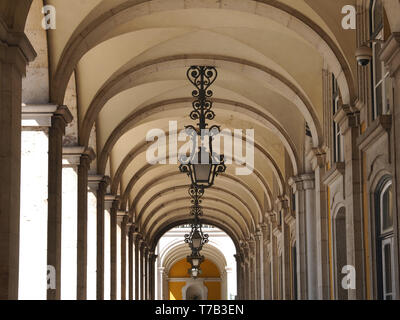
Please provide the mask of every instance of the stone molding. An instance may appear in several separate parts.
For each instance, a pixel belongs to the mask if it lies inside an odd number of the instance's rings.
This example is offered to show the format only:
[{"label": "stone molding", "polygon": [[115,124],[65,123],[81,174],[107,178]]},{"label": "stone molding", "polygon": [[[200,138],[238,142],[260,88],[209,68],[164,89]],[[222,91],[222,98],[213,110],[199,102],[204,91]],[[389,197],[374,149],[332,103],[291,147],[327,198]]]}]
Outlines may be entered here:
[{"label": "stone molding", "polygon": [[65,126],[73,120],[73,117],[67,106],[60,106],[53,104],[35,104],[37,105],[29,104],[22,104],[22,114],[21,112],[22,127],[28,127],[26,128],[35,127],[50,127],[54,124],[53,121],[53,116],[62,119],[62,124],[61,129],[65,129]]},{"label": "stone molding", "polygon": [[314,189],[315,187],[315,177],[314,173],[305,173],[307,174],[303,174],[293,177],[289,178],[288,182],[289,184],[292,188],[294,192],[308,190]]},{"label": "stone molding", "polygon": [[392,125],[392,115],[382,115],[373,121],[363,134],[357,138],[357,144],[360,150],[364,151],[368,149],[384,134],[390,134],[391,129]]},{"label": "stone molding", "polygon": [[22,107],[21,119],[22,121],[22,127],[51,127],[52,123],[51,119],[57,110],[58,106],[53,104],[33,105],[27,105],[23,104]]},{"label": "stone molding", "polygon": [[311,162],[312,168],[315,171],[317,167],[321,167],[319,168],[325,167],[326,163],[326,148],[313,148],[306,156],[307,159]]},{"label": "stone molding", "polygon": [[392,77],[394,77],[396,73],[400,70],[400,32],[394,32],[389,38],[386,42],[382,49],[381,48],[380,58],[385,64],[389,69],[390,75]]},{"label": "stone molding", "polygon": [[345,163],[343,162],[337,162],[333,164],[332,168],[328,171],[326,173],[323,178],[323,183],[328,186],[335,182],[339,176],[344,178],[345,174]]},{"label": "stone molding", "polygon": [[85,147],[81,146],[64,146],[63,149],[63,167],[75,167],[80,164],[81,157],[85,150]]},{"label": "stone molding", "polygon": [[98,190],[105,185],[109,185],[110,179],[111,178],[107,176],[97,175],[89,175],[88,178],[88,185],[90,190],[92,191],[96,191]]},{"label": "stone molding", "polygon": [[104,205],[105,210],[111,210],[115,204],[119,200],[118,196],[111,194],[106,194],[104,197],[104,201],[105,207]]},{"label": "stone molding", "polygon": [[358,110],[348,105],[342,105],[340,109],[337,112],[334,117],[334,121],[339,124],[341,135],[345,135],[347,131],[351,128],[358,127],[360,124],[360,114]]},{"label": "stone molding", "polygon": [[37,54],[34,49],[28,38],[24,32],[18,32],[10,30],[2,20],[0,20],[0,42],[6,43],[8,46],[17,47],[20,49],[25,58],[27,62],[31,62],[36,58]]}]

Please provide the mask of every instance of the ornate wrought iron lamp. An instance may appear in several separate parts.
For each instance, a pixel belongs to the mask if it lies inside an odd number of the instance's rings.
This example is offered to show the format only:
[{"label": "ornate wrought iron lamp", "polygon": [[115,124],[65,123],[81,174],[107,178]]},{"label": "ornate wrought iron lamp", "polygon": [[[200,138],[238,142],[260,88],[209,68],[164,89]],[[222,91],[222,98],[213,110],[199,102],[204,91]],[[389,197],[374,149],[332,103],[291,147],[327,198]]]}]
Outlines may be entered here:
[{"label": "ornate wrought iron lamp", "polygon": [[[207,66],[191,66],[187,72],[187,79],[197,88],[192,92],[192,96],[196,99],[192,102],[193,109],[189,116],[193,120],[198,121],[198,129],[191,125],[185,127],[187,134],[192,138],[193,146],[189,156],[185,155],[180,158],[181,164],[179,168],[181,172],[190,176],[192,185],[198,188],[208,188],[212,186],[215,178],[220,173],[225,172],[226,168],[223,155],[219,155],[213,152],[213,142],[214,136],[220,133],[220,127],[215,125],[208,128],[207,120],[213,120],[215,116],[215,112],[211,110],[213,104],[210,99],[214,94],[209,88],[215,81],[217,77],[217,71],[215,67]],[[198,146],[198,136],[202,137],[200,146]]]},{"label": "ornate wrought iron lamp", "polygon": [[208,234],[204,234],[202,230],[202,226],[200,222],[198,217],[195,217],[194,221],[191,226],[191,230],[190,234],[186,234],[185,237],[185,243],[188,243],[190,248],[191,248],[192,252],[199,253],[202,249],[203,246],[208,242],[208,238],[209,238]]},{"label": "ornate wrought iron lamp", "polygon": [[199,268],[201,267],[193,267],[189,269],[188,268],[188,272],[190,276],[194,279],[197,279],[198,277],[202,272],[203,271]]},{"label": "ornate wrought iron lamp", "polygon": [[195,268],[200,267],[200,265],[204,260],[204,256],[201,255],[197,252],[191,252],[193,253],[189,256],[187,256],[187,263],[188,261],[191,265],[193,269],[194,266]]}]

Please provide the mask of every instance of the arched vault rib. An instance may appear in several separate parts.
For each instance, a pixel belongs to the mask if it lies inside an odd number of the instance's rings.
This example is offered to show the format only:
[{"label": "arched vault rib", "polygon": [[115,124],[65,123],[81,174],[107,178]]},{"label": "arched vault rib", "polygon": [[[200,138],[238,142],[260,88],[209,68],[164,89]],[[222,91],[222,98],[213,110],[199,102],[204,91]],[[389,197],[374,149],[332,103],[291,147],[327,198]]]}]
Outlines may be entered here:
[{"label": "arched vault rib", "polygon": [[[217,192],[221,192],[222,193],[227,194],[235,199],[241,203],[246,210],[249,216],[252,226],[255,226],[255,223],[254,218],[249,207],[247,203],[243,201],[243,200],[230,190],[228,189],[217,187],[213,187],[213,190]],[[187,191],[189,187],[189,183],[184,185],[178,185],[165,189],[164,190],[153,195],[149,201],[148,200],[149,203],[156,200],[157,199],[162,197],[167,194],[172,193],[178,190]],[[189,197],[187,197],[188,202],[189,201]],[[138,217],[139,222],[141,218]],[[245,218],[242,215],[243,219]]]},{"label": "arched vault rib", "polygon": [[[162,266],[166,269],[168,274],[170,269],[177,261],[179,261],[186,258],[190,253],[190,250],[186,244],[181,241],[178,243],[174,243],[174,245],[168,248],[167,252],[163,252]],[[225,267],[227,264],[224,255],[215,245],[209,242],[202,248],[202,253],[206,258],[214,263],[217,267],[221,275],[225,271]]]},{"label": "arched vault rib", "polygon": [[[324,58],[337,79],[345,105],[354,102],[356,98],[355,86],[351,70],[345,57],[333,39],[315,22],[299,11],[283,3],[273,0],[241,0],[241,6],[237,6],[237,2],[227,0],[215,3],[213,9],[242,11],[264,17],[273,21],[292,31],[310,43]],[[140,1],[136,2],[130,1],[122,3],[110,10],[101,14],[87,23],[82,22],[68,42],[63,51],[57,66],[51,92],[52,101],[62,104],[69,79],[79,60],[92,48],[98,44],[111,38],[108,31],[117,26],[121,25],[139,16],[149,15],[154,12],[151,8],[152,1]],[[157,12],[171,10],[210,8],[201,2],[188,2],[183,0],[165,3]]]},{"label": "arched vault rib", "polygon": [[[246,232],[242,227],[239,222],[227,214],[223,211],[215,208],[207,207],[203,207],[204,213],[210,215],[221,214],[222,218],[225,223],[231,225],[233,229],[237,231],[245,237],[250,237],[250,234],[246,233]],[[165,212],[161,217],[160,215],[154,216],[149,220],[148,228],[139,231],[144,233],[148,232],[150,235],[155,225],[163,222],[166,218],[171,217],[177,217],[175,213],[179,213],[186,211],[186,215],[188,215],[190,208],[191,207],[187,206],[176,208],[172,210]],[[152,219],[154,221],[157,217],[157,223],[152,223]]]},{"label": "arched vault rib", "polygon": [[[157,227],[153,225],[151,229],[148,233],[143,235],[148,242],[150,248],[153,252],[160,238],[169,230],[177,226],[191,223],[192,219],[188,216],[187,212],[182,212],[180,215],[159,223]],[[205,216],[201,219],[203,224],[212,225],[220,229],[226,233],[230,237],[234,244],[237,252],[240,252],[240,240],[246,237],[242,234],[238,233],[230,226],[226,222],[214,217],[209,216]]]},{"label": "arched vault rib", "polygon": [[[121,181],[122,176],[125,171],[131,162],[141,153],[147,150],[148,146],[153,143],[151,141],[140,144],[131,150],[124,158],[117,169],[112,179],[111,186],[111,193],[116,194]],[[281,195],[285,194],[285,184],[282,173],[280,169],[275,161],[269,153],[260,145],[254,142],[255,150],[259,151],[265,157],[271,168],[274,174],[278,184],[280,193]],[[268,184],[264,179],[264,178],[258,171],[254,171],[257,177],[260,181],[266,195],[267,195],[272,199],[272,195],[271,190]],[[268,198],[270,208],[273,206]],[[166,133],[166,137],[168,137],[170,133]],[[136,173],[135,177],[140,178]],[[247,140],[251,143],[251,139]],[[244,137],[241,138],[245,141]],[[104,175],[104,172],[100,173]]]},{"label": "arched vault rib", "polygon": [[[138,220],[135,220],[137,225],[139,226],[139,230],[142,230],[145,225],[146,227],[150,220],[154,218],[161,209],[166,208],[171,204],[177,203],[184,200],[187,204],[188,200],[187,197],[179,197],[172,200],[166,201],[157,207],[152,210],[149,214],[147,214],[146,218],[142,224],[139,217]],[[248,234],[256,230],[253,219],[251,229],[250,227],[244,218],[237,209],[232,206],[229,202],[219,199],[211,197],[206,197],[203,201],[202,207],[207,209],[207,206],[204,206],[204,202],[212,202],[221,203],[229,207],[232,211],[236,212],[238,217],[242,220],[243,224],[246,228],[245,232]],[[227,212],[226,215],[231,217]],[[188,209],[190,212],[190,207]],[[226,212],[221,210],[220,210],[222,212]]]},{"label": "arched vault rib", "polygon": [[[218,179],[220,180],[224,180],[235,183],[252,199],[255,204],[257,208],[258,214],[258,221],[261,222],[265,219],[264,218],[262,207],[256,196],[249,186],[248,186],[241,180],[232,175],[224,174],[219,176]],[[133,199],[130,204],[130,213],[134,209],[134,205],[140,201],[140,200],[151,187],[156,185],[160,181],[159,177],[149,183],[145,186],[137,193]],[[122,200],[128,199],[128,197],[132,189],[127,187],[124,193]],[[182,176],[182,173],[176,172],[170,176],[178,175]],[[166,177],[170,177],[167,174]],[[152,166],[149,167],[152,168]]]},{"label": "arched vault rib", "polygon": [[[81,126],[80,143],[87,146],[92,127],[98,114],[109,100],[116,95],[132,87],[132,83],[135,78],[135,74],[143,75],[143,72],[150,73],[155,73],[160,70],[169,70],[170,68],[185,67],[195,64],[202,63],[219,67],[219,63],[225,66],[234,65],[245,66],[253,70],[261,76],[267,75],[268,80],[274,87],[274,91],[285,97],[292,97],[292,101],[309,125],[313,138],[313,143],[316,148],[323,142],[323,136],[321,126],[315,111],[309,99],[289,80],[272,70],[264,66],[242,59],[227,56],[215,55],[192,54],[190,55],[179,55],[160,58],[140,64],[120,73],[115,73],[99,90],[93,99],[86,113]],[[292,152],[283,139],[283,142],[287,148],[289,154],[293,157]],[[254,72],[248,75],[254,77]],[[263,114],[264,118],[269,116]],[[247,71],[243,67],[243,72]],[[235,105],[240,106],[237,102]],[[274,126],[277,128],[281,126]]]},{"label": "arched vault rib", "polygon": [[[178,99],[167,100],[148,105],[140,109],[133,113],[121,122],[113,131],[107,140],[101,152],[98,163],[98,169],[101,174],[105,172],[108,157],[112,149],[120,138],[137,123],[146,118],[152,114],[161,114],[167,107],[169,111],[182,108],[178,104],[187,107],[186,103],[190,102],[194,99],[186,98],[180,98]],[[231,111],[237,109],[243,112],[249,112],[254,119],[261,122],[263,126],[267,127],[269,125],[276,129],[278,137],[279,137],[286,149],[291,160],[293,170],[295,175],[301,166],[296,148],[294,144],[289,136],[282,126],[273,119],[255,108],[245,104],[229,100],[215,98],[213,101],[220,104],[219,109]],[[283,178],[279,177],[277,180],[280,184],[281,192],[284,188]],[[264,153],[271,162],[275,162],[269,154]],[[281,174],[279,170],[277,172],[278,177]]]},{"label": "arched vault rib", "polygon": [[[135,112],[129,119],[124,120],[113,132],[108,139],[100,155],[99,160],[98,170],[100,174],[104,174],[109,154],[119,138],[126,132],[128,127],[132,129],[132,122],[139,120]],[[115,175],[114,175],[111,187],[111,192],[116,193],[123,173],[130,163],[137,155],[145,150],[149,143],[154,143],[152,142],[144,142],[130,151],[128,155],[126,155],[118,168]],[[266,159],[272,170],[278,183],[280,194],[284,194],[286,189],[284,179],[281,171],[276,162],[267,150],[253,140],[242,137],[243,142],[247,139],[248,143],[254,143],[255,150],[259,151]],[[235,103],[244,107],[242,108],[251,108],[239,103]],[[190,98],[181,98],[186,101],[190,102]],[[216,99],[215,102],[222,102],[223,99]],[[166,137],[169,137],[169,132],[167,132]],[[226,103],[230,101],[223,100]],[[164,105],[160,105],[161,108]],[[167,100],[166,105],[168,105]]]}]

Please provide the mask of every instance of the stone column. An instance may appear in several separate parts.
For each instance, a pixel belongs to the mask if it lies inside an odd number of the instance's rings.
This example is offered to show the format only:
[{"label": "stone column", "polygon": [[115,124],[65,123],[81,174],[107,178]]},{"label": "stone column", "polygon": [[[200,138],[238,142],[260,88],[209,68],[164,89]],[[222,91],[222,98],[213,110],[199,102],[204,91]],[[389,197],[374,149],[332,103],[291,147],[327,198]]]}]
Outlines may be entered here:
[{"label": "stone column", "polygon": [[89,176],[89,186],[92,191],[96,193],[96,199],[97,203],[96,212],[97,212],[96,217],[96,300],[104,300],[104,262],[105,264],[104,251],[105,251],[104,246],[105,237],[104,230],[105,208],[105,196],[108,184],[109,184],[109,178],[95,175],[96,176]]},{"label": "stone column", "polygon": [[17,33],[7,29],[4,23],[0,22],[0,271],[0,300],[7,299],[18,299],[19,245],[20,191],[21,149],[21,113],[22,79],[25,75],[27,63],[35,58],[36,54],[27,37],[22,33]]},{"label": "stone column", "polygon": [[252,239],[252,240],[249,241],[250,257],[250,299],[252,300],[256,300],[257,298],[258,284],[257,286],[256,279],[256,241]]},{"label": "stone column", "polygon": [[317,277],[316,262],[316,243],[315,210],[315,195],[314,184],[315,179],[314,174],[305,174],[288,179],[295,195],[296,219],[296,240],[297,262],[298,300],[312,299],[316,299]]},{"label": "stone column", "polygon": [[129,241],[128,256],[129,254],[128,262],[129,276],[128,274],[129,280],[129,300],[134,300],[132,299],[138,300],[137,284],[137,280],[136,276],[137,272],[136,265],[137,256],[135,255],[134,257],[134,246],[135,248],[135,254],[136,252],[136,240],[138,239],[138,235],[134,232],[132,224],[131,225],[129,231]]},{"label": "stone column", "polygon": [[[393,212],[398,213],[393,216],[395,242],[395,258],[394,265],[398,267],[395,273],[396,278],[395,281],[395,299],[400,299],[400,281],[399,276],[400,254],[400,182],[400,128],[399,130],[400,122],[400,40],[400,32],[395,32],[387,41],[381,52],[380,60],[384,61],[388,69],[393,80],[394,92],[394,104],[392,120],[391,137],[390,141],[392,154],[391,156],[392,170],[394,176],[393,183]],[[385,5],[387,6],[391,5],[396,7],[396,4],[392,2],[386,1]],[[393,17],[399,17],[394,13],[397,11],[393,11]]]},{"label": "stone column", "polygon": [[149,253],[148,249],[147,244],[143,247],[143,252],[142,250],[143,255],[142,260],[141,260],[143,264],[142,266],[143,268],[142,277],[141,277],[143,285],[142,286],[142,300],[147,300],[148,296],[148,253]]},{"label": "stone column", "polygon": [[49,288],[47,292],[47,300],[59,300],[61,296],[61,236],[62,227],[61,223],[62,215],[62,169],[63,149],[62,144],[66,125],[72,121],[72,116],[67,107],[61,105],[56,111],[52,118],[52,124],[49,130],[49,152],[48,171],[49,175],[48,184],[48,215],[47,238],[47,265],[54,267],[56,274],[56,289]]},{"label": "stone column", "polygon": [[[141,267],[140,258],[140,252],[141,240],[141,236],[139,233],[135,233],[133,241],[134,241],[134,250],[135,248],[134,255],[134,275],[132,273],[132,279],[131,281],[135,283],[134,290],[135,296],[135,300],[140,300],[140,282],[141,284],[140,277],[140,265]],[[132,256],[133,258],[133,253]]]},{"label": "stone column", "polygon": [[346,234],[347,256],[347,264],[355,267],[356,275],[356,289],[348,289],[348,296],[349,300],[353,300],[364,299],[364,282],[365,277],[364,272],[363,232],[363,219],[361,205],[362,186],[360,172],[360,156],[357,141],[360,132],[359,121],[359,110],[353,111],[351,107],[347,105],[343,105],[335,115],[334,120],[339,124],[341,133],[343,137],[344,141],[345,175],[345,195],[346,217]]},{"label": "stone column", "polygon": [[78,167],[78,216],[77,239],[77,300],[86,300],[87,296],[87,223],[88,201],[88,173],[90,162],[96,157],[92,149],[88,149],[80,158],[80,163]]},{"label": "stone column", "polygon": [[248,243],[244,242],[243,244],[242,242],[243,258],[243,279],[244,295],[244,299],[249,301],[250,297],[250,287],[251,289],[250,282],[250,267],[249,254],[249,250]]},{"label": "stone column", "polygon": [[283,279],[282,298],[284,300],[291,300],[291,283],[290,260],[290,255],[291,251],[290,240],[290,228],[285,219],[290,213],[289,210],[289,205],[288,201],[285,197],[281,197],[279,203],[279,210],[281,213],[282,220],[281,224],[282,236],[282,275]]},{"label": "stone column", "polygon": [[271,224],[270,222],[271,250],[271,272],[272,280],[271,278],[272,298],[274,300],[279,300],[279,285],[278,276],[280,271],[278,269],[278,242],[277,242],[280,231],[277,225],[275,214],[270,216]]},{"label": "stone column", "polygon": [[257,301],[262,299],[263,291],[262,266],[261,255],[262,235],[260,230],[258,230],[255,235],[255,242],[256,248],[255,252],[256,256],[256,286],[257,290],[256,293],[256,297]]},{"label": "stone column", "polygon": [[85,148],[80,146],[69,146],[63,148],[63,161],[62,196],[62,231],[61,268],[61,281],[62,285],[61,290],[61,300],[76,300],[77,296],[77,233],[78,211],[78,205],[77,201],[78,193],[78,168],[82,154],[84,153]]},{"label": "stone column", "polygon": [[164,269],[162,277],[163,287],[163,299],[168,300],[169,298],[169,284],[168,275]]},{"label": "stone column", "polygon": [[127,258],[126,253],[127,249],[126,246],[127,230],[129,232],[127,224],[128,222],[129,217],[126,215],[119,215],[118,218],[121,219],[121,238],[120,242],[121,248],[121,285],[120,283],[121,291],[121,300],[125,300],[127,299],[126,294],[126,286],[127,280],[126,282],[127,276],[126,272],[127,268]]},{"label": "stone column", "polygon": [[329,231],[328,224],[327,196],[326,187],[323,181],[326,170],[326,155],[324,151],[318,149],[314,149],[309,153],[308,158],[312,165],[312,169],[314,170],[315,182],[315,207],[316,233],[317,265],[318,266],[317,273],[317,298],[321,300],[328,300],[330,297],[329,262],[329,250],[328,235]]},{"label": "stone column", "polygon": [[242,300],[243,298],[242,278],[242,260],[240,256],[240,254],[235,254],[234,256],[236,260],[236,267],[237,285],[237,290],[236,299],[238,300]]},{"label": "stone column", "polygon": [[270,241],[270,229],[269,225],[266,224],[262,224],[261,226],[263,250],[263,272],[264,294],[264,300],[270,300],[272,299],[271,294],[271,266],[269,257],[270,257],[269,247]]},{"label": "stone column", "polygon": [[246,300],[247,298],[247,290],[246,275],[247,269],[246,271],[246,266],[245,259],[243,251],[240,255],[241,259],[240,268],[241,272],[240,275],[240,283],[241,291],[240,296],[241,294],[241,300]]},{"label": "stone column", "polygon": [[118,209],[119,201],[115,196],[111,195],[107,195],[105,198],[105,202],[106,210],[109,210],[111,215],[110,222],[110,300],[117,300],[117,236],[118,214]]},{"label": "stone column", "polygon": [[149,300],[155,300],[155,264],[157,256],[154,252],[150,252],[149,255],[149,272],[148,276],[149,280],[149,297],[148,295]]}]

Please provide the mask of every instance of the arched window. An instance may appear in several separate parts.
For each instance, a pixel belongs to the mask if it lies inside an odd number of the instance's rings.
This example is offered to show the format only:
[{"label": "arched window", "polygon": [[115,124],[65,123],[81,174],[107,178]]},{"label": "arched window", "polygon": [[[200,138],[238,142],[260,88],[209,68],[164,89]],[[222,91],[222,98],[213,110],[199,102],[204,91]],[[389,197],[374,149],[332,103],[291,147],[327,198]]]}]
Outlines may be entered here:
[{"label": "arched window", "polygon": [[[341,133],[340,130],[339,124],[334,121],[333,122],[333,159],[335,163],[338,162],[342,162],[343,160],[343,138]],[[338,84],[336,79],[333,74],[332,77],[332,115],[335,116],[335,115],[338,111],[340,106],[340,94]]]},{"label": "arched window", "polygon": [[376,259],[377,265],[377,277],[378,299],[389,300],[393,300],[394,288],[394,245],[393,222],[393,205],[392,182],[391,180],[385,179],[380,185],[377,190],[375,198],[376,206],[376,247],[377,255]]},{"label": "arched window", "polygon": [[379,115],[389,114],[391,109],[392,99],[392,88],[391,79],[389,76],[389,71],[385,66],[383,62],[378,58],[382,47],[382,40],[384,40],[386,32],[384,26],[386,26],[385,21],[386,19],[382,0],[373,0],[371,3],[370,13],[371,37],[372,40],[378,40],[377,42],[373,42],[372,46],[373,52],[372,75],[372,120],[376,119]]}]

